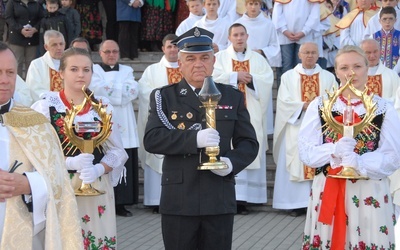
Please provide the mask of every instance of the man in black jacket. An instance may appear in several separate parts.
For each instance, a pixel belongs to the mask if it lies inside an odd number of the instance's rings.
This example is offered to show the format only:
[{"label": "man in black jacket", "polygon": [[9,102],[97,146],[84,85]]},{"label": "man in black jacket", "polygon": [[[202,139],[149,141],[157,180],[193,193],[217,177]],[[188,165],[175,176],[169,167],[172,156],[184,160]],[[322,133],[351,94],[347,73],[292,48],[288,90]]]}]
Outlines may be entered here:
[{"label": "man in black jacket", "polygon": [[[222,95],[216,110],[216,129],[206,127],[206,113],[194,90],[201,88],[205,77],[212,74],[215,59],[212,48],[212,40],[213,34],[203,29],[195,27],[173,41],[180,48],[178,63],[184,79],[177,84],[167,86],[153,91],[150,98],[150,111],[143,144],[148,152],[164,155],[160,209],[162,216],[162,230],[165,249],[205,249],[226,250],[231,249],[234,214],[236,213],[235,186],[234,176],[252,162],[256,157],[259,146],[241,92],[228,85],[215,84]],[[220,160],[228,164],[228,169],[216,170],[196,170],[200,163],[209,160],[204,152],[206,147],[212,147],[220,145]]]}]

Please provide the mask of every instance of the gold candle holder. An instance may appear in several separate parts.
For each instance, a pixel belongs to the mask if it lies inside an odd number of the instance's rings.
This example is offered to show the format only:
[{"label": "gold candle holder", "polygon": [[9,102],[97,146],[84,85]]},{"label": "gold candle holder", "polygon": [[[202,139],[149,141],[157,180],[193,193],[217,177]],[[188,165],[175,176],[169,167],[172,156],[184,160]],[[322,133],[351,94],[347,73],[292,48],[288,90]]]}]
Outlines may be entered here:
[{"label": "gold candle holder", "polygon": [[[101,99],[98,104],[92,100],[93,92],[87,95],[85,86],[83,86],[82,91],[84,92],[85,98],[81,105],[74,106],[73,100],[71,103],[71,109],[66,109],[66,114],[64,118],[64,128],[65,134],[71,144],[78,148],[82,153],[93,153],[94,149],[99,147],[102,143],[106,141],[111,132],[112,123],[111,120],[112,114],[108,114],[106,110],[106,106],[102,104]],[[77,114],[85,107],[88,102],[91,106],[100,116],[101,122],[80,122],[74,125],[74,120]],[[75,195],[80,196],[92,196],[104,194],[105,192],[93,188],[91,184],[83,184],[82,182],[81,187],[75,190]],[[98,132],[98,134],[89,140],[84,139],[75,134],[75,130],[79,130],[77,132]]]},{"label": "gold candle holder", "polygon": [[[216,87],[214,82],[211,76],[205,78],[201,91],[199,93],[199,100],[202,102],[203,106],[206,110],[206,128],[212,128],[216,129],[215,109],[216,109],[218,103],[221,98],[221,94]],[[222,161],[218,161],[217,158],[220,152],[219,146],[214,147],[206,147],[205,150],[206,155],[209,157],[209,161],[201,163],[197,170],[210,170],[223,169],[227,169],[228,167],[226,163]]]}]

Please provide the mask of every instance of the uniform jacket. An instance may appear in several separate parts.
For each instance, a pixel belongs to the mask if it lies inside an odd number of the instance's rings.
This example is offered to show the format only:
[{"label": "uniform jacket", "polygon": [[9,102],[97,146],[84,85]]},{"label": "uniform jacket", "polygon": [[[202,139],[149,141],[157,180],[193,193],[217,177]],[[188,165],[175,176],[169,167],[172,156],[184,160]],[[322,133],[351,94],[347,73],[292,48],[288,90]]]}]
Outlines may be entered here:
[{"label": "uniform jacket", "polygon": [[39,33],[35,33],[31,38],[24,37],[21,33],[24,25],[30,25],[35,28],[39,31],[40,21],[44,15],[44,11],[41,5],[37,2],[33,0],[29,0],[27,6],[19,0],[8,0],[6,7],[5,16],[7,23],[9,27],[9,43],[12,44],[22,46],[37,46],[39,43]]},{"label": "uniform jacket", "polygon": [[[205,110],[198,98],[186,81],[182,79],[180,83],[163,87],[152,92],[150,99],[150,112],[144,138],[144,145],[147,152],[166,155],[163,162],[162,189],[160,204],[160,214],[186,215],[190,216],[203,215],[227,214],[236,212],[235,184],[234,175],[244,169],[255,159],[259,147],[253,127],[250,122],[249,114],[244,105],[243,94],[229,85],[216,84],[221,93],[222,97],[216,110],[216,126],[220,136],[220,156],[228,157],[231,161],[233,166],[233,172],[224,177],[219,176],[208,170],[197,170],[200,160],[208,161],[208,157],[204,153],[204,149],[197,149],[197,131],[188,128],[201,124],[202,128],[206,128]],[[158,92],[162,100],[155,101]]]}]

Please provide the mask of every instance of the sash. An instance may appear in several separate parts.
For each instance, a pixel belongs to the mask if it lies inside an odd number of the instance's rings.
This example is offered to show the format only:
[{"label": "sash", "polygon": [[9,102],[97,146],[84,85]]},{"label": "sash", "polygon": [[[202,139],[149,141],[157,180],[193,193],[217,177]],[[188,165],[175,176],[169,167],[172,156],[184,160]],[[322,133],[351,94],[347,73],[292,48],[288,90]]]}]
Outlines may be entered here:
[{"label": "sash", "polygon": [[[249,60],[243,61],[242,62],[232,59],[232,71],[235,72],[245,72],[249,73],[250,71],[250,64]],[[247,106],[246,97],[246,84],[242,83],[239,83],[238,85],[238,89],[242,92],[244,96],[244,100],[245,106]]]},{"label": "sash", "polygon": [[[316,98],[318,96],[320,92],[319,87],[320,89],[319,78],[319,71],[318,73],[311,75],[306,75],[299,73],[300,77],[301,87],[301,98],[303,102],[310,102]],[[304,180],[311,180],[314,178],[315,174],[315,168],[312,168],[306,165],[303,165],[304,175]]]},{"label": "sash", "polygon": [[339,29],[344,29],[349,27],[355,19],[360,13],[363,15],[363,21],[364,27],[366,27],[371,17],[377,13],[377,9],[373,7],[369,8],[371,9],[365,10],[359,9],[357,8],[353,10],[343,17],[336,25]]},{"label": "sash", "polygon": [[382,82],[382,75],[380,74],[381,75],[368,76],[368,80],[366,86],[367,84],[368,89],[373,92],[373,93],[379,95],[381,98],[382,96],[383,85]]},{"label": "sash", "polygon": [[50,85],[50,91],[60,92],[63,88],[63,81],[60,76],[59,72],[49,67],[49,71]]},{"label": "sash", "polygon": [[181,72],[180,73],[179,68],[172,68],[166,67],[168,81],[168,85],[174,84],[180,82],[182,79],[183,78]]},{"label": "sash", "polygon": [[[276,0],[274,1],[282,4],[287,4],[291,2],[293,0]],[[308,0],[308,2],[313,3],[322,3],[326,0]]]}]

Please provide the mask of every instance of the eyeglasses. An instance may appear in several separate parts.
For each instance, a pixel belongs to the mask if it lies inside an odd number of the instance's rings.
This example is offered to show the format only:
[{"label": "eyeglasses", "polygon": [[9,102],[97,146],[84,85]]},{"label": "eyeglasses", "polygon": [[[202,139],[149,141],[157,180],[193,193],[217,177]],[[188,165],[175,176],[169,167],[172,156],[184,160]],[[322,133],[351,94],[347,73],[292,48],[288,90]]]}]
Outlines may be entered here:
[{"label": "eyeglasses", "polygon": [[104,54],[109,55],[112,53],[113,54],[118,54],[119,52],[119,50],[111,50],[113,51],[109,50],[102,51]]},{"label": "eyeglasses", "polygon": [[316,51],[308,51],[304,52],[299,52],[306,55],[308,55],[306,56],[310,55],[314,56],[318,54],[318,52]]}]

